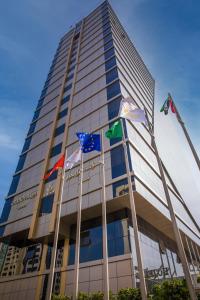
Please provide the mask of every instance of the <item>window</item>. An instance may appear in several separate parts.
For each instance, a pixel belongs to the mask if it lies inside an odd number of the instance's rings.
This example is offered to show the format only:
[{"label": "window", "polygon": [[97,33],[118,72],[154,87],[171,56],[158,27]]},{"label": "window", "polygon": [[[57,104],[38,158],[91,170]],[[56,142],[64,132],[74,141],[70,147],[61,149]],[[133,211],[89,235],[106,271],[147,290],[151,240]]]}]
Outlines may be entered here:
[{"label": "window", "polygon": [[110,120],[118,116],[119,112],[120,105],[121,99],[121,97],[119,97],[113,101],[108,103],[108,116],[109,120]]},{"label": "window", "polygon": [[103,34],[104,36],[110,33],[111,33],[111,27],[107,28],[107,29],[103,31]]},{"label": "window", "polygon": [[57,146],[52,147],[51,152],[50,158],[51,157],[58,155],[60,152],[61,154],[62,144],[63,143],[60,143],[56,145]]},{"label": "window", "polygon": [[70,84],[64,88],[64,93],[69,90],[71,89],[72,85],[72,83]]},{"label": "window", "polygon": [[71,54],[71,58],[75,56],[77,53],[77,51],[73,51]]},{"label": "window", "polygon": [[111,155],[111,160],[112,174],[112,178],[115,178],[122,175],[126,173],[125,159],[124,154],[124,150],[122,145],[120,145],[110,151]]},{"label": "window", "polygon": [[110,22],[107,22],[107,23],[103,25],[103,29],[104,33],[109,27],[110,29]]},{"label": "window", "polygon": [[114,55],[114,48],[111,48],[111,49],[104,53],[105,60],[109,58]]},{"label": "window", "polygon": [[15,171],[16,172],[20,171],[23,167],[25,162],[26,156],[26,154],[22,154],[24,155],[21,155],[18,162],[17,167]]},{"label": "window", "polygon": [[76,65],[72,66],[68,71],[69,74],[72,70],[74,70]]},{"label": "window", "polygon": [[32,122],[36,120],[39,116],[40,112],[41,109],[37,109],[39,110],[36,110],[33,117]]},{"label": "window", "polygon": [[[83,222],[82,222],[81,226],[80,247],[80,263],[95,260],[102,259],[103,254],[102,253],[102,231],[101,218],[98,218]],[[68,263],[69,265],[74,264],[75,252],[75,243],[76,231],[76,227],[74,224],[71,228],[70,237],[70,246]]]},{"label": "window", "polygon": [[31,142],[32,137],[30,137],[26,139],[22,150],[22,153],[28,150]]},{"label": "window", "polygon": [[117,58],[113,57],[111,59],[105,62],[105,69],[106,71],[110,69],[111,68],[116,65],[116,59]]},{"label": "window", "polygon": [[59,112],[58,117],[58,119],[60,119],[65,116],[66,116],[68,112],[68,108],[64,109],[63,111]]},{"label": "window", "polygon": [[20,174],[13,176],[13,178],[8,194],[8,196],[15,193],[16,192],[20,177]]},{"label": "window", "polygon": [[[46,183],[50,182],[56,179],[58,175],[58,170],[54,171],[51,175],[52,176],[47,177],[49,178],[45,180],[45,184]],[[49,169],[47,173],[50,171]]]},{"label": "window", "polygon": [[70,95],[68,95],[62,99],[61,104],[62,106],[65,102],[66,104],[70,99]]},{"label": "window", "polygon": [[106,73],[106,84],[107,84],[111,82],[117,78],[118,78],[118,73],[117,68],[115,68]]},{"label": "window", "polygon": [[112,39],[112,33],[109,34],[104,37],[104,44],[105,44]]},{"label": "window", "polygon": [[41,105],[42,106],[44,99],[45,98],[43,98],[39,100],[38,103],[37,107],[38,109]]},{"label": "window", "polygon": [[105,44],[104,42],[104,51],[105,51],[113,46],[113,42],[111,39],[109,42]]},{"label": "window", "polygon": [[4,206],[2,212],[0,220],[0,223],[6,222],[8,219],[10,212],[13,199],[14,198],[10,198],[6,200],[5,201]]},{"label": "window", "polygon": [[51,194],[42,198],[41,201],[40,216],[42,216],[42,215],[51,213],[53,204],[54,197],[54,193]]},{"label": "window", "polygon": [[121,93],[120,88],[119,81],[117,81],[107,87],[107,100],[108,100],[114,97],[115,96],[116,96]]},{"label": "window", "polygon": [[59,135],[64,132],[65,128],[65,124],[62,124],[62,125],[55,129],[54,137],[58,136]]},{"label": "window", "polygon": [[128,182],[127,178],[125,179],[123,179],[112,184],[113,193],[113,197],[118,197],[128,193]]},{"label": "window", "polygon": [[71,58],[70,65],[74,63],[76,60],[76,58],[73,58],[72,60]]},{"label": "window", "polygon": [[71,80],[73,78],[74,74],[73,72],[72,74],[67,77],[67,81]]},{"label": "window", "polygon": [[1,226],[0,229],[0,237],[4,236],[3,235],[5,230],[5,226]]},{"label": "window", "polygon": [[28,135],[32,134],[34,131],[36,126],[36,122],[35,122],[31,124],[28,132]]},{"label": "window", "polygon": [[128,219],[126,210],[121,210],[123,211],[118,211],[112,214],[108,215],[107,233],[108,243],[108,256],[111,257],[128,253],[130,253],[130,245],[128,235]]}]

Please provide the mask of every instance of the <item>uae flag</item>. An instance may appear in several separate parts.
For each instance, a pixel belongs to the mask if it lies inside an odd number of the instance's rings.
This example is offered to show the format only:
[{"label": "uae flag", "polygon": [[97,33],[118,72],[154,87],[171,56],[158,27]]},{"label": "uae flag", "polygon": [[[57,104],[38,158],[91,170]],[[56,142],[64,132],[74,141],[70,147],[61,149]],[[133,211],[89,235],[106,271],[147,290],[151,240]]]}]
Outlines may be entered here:
[{"label": "uae flag", "polygon": [[52,169],[45,175],[43,179],[46,180],[52,175],[52,173],[59,169],[59,168],[63,168],[64,166],[65,159],[65,155],[63,154],[60,159],[56,162]]}]

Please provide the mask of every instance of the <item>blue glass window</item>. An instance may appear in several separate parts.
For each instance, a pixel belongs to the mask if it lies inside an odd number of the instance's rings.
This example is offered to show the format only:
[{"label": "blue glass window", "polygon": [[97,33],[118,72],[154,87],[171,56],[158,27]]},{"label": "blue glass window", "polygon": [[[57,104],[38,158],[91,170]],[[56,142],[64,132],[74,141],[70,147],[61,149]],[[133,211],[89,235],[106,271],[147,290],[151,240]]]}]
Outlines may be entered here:
[{"label": "blue glass window", "polygon": [[31,124],[28,132],[28,135],[32,134],[34,131],[36,126],[36,122],[35,122]]},{"label": "blue glass window", "polygon": [[126,173],[125,159],[124,154],[124,150],[122,145],[120,145],[115,148],[114,148],[110,151],[111,153],[111,160],[112,174],[112,178],[115,178],[122,175]]},{"label": "blue glass window", "polygon": [[107,29],[103,31],[103,34],[104,36],[110,33],[111,33],[111,27],[108,27]]},{"label": "blue glass window", "polygon": [[6,200],[5,201],[4,206],[1,214],[0,223],[6,222],[8,219],[10,212],[13,199],[14,198],[10,198]]},{"label": "blue glass window", "polygon": [[26,157],[26,153],[22,155],[21,155],[18,162],[17,167],[15,171],[16,172],[20,171],[22,168],[23,170],[23,168],[25,161]]},{"label": "blue glass window", "polygon": [[106,73],[106,84],[108,84],[117,78],[118,78],[118,73],[117,68],[113,68],[113,69]]},{"label": "blue glass window", "polygon": [[26,139],[22,150],[22,153],[28,150],[31,143],[31,141],[32,137],[30,137]]},{"label": "blue glass window", "polygon": [[40,111],[42,109],[39,109],[35,111],[32,121],[34,121],[39,117]]},{"label": "blue glass window", "polygon": [[[85,262],[93,260],[101,259],[102,257],[102,233],[101,218],[96,218],[98,219],[94,219],[87,221],[83,222],[81,225],[80,248],[80,262]],[[74,264],[75,250],[75,245],[76,227],[74,224],[71,228],[70,239],[70,247],[68,263],[69,265]]]},{"label": "blue glass window", "polygon": [[0,226],[0,237],[2,237],[4,233],[5,229],[5,226]]},{"label": "blue glass window", "polygon": [[105,51],[113,46],[113,42],[111,39],[108,43],[104,44],[104,51]]},{"label": "blue glass window", "polygon": [[72,60],[71,58],[70,65],[74,63],[76,60],[76,58],[73,58]]},{"label": "blue glass window", "polygon": [[123,179],[112,184],[113,193],[113,197],[118,197],[128,193],[128,181],[126,177],[125,179]]},{"label": "blue glass window", "polygon": [[65,124],[62,124],[62,125],[55,129],[54,137],[55,137],[64,132],[65,128]]},{"label": "blue glass window", "polygon": [[76,65],[72,66],[68,71],[68,73],[69,73],[74,70]]},{"label": "blue glass window", "polygon": [[77,51],[73,51],[71,55],[71,58],[75,56],[77,53]]},{"label": "blue glass window", "polygon": [[54,197],[54,193],[51,194],[42,198],[41,201],[40,216],[44,214],[48,214],[52,212],[52,209]]},{"label": "blue glass window", "polygon": [[58,155],[60,152],[61,154],[62,144],[63,143],[60,143],[56,145],[57,146],[52,147],[51,152],[50,158],[51,157]]},{"label": "blue glass window", "polygon": [[108,100],[114,97],[115,96],[116,96],[121,93],[120,88],[119,81],[117,81],[107,87],[107,100]]},{"label": "blue glass window", "polygon": [[13,176],[13,178],[8,194],[8,196],[15,193],[16,192],[20,177],[20,174]]},{"label": "blue glass window", "polygon": [[112,39],[112,33],[109,34],[104,37],[104,44],[105,44]]},{"label": "blue glass window", "polygon": [[109,49],[108,51],[104,53],[105,60],[106,60],[112,56],[114,55],[114,48]]},{"label": "blue glass window", "polygon": [[104,31],[108,28],[110,27],[110,22],[108,22],[104,24],[103,27],[103,31]]},{"label": "blue glass window", "polygon": [[72,83],[70,84],[64,88],[64,92],[65,92],[71,89],[72,85]]},{"label": "blue glass window", "polygon": [[111,68],[116,65],[116,59],[117,58],[113,57],[111,59],[106,61],[105,64],[105,69],[106,71],[110,69]]},{"label": "blue glass window", "polygon": [[[45,180],[45,184],[46,183],[50,182],[56,179],[58,175],[58,170],[57,170],[53,172],[50,177],[47,177],[49,178]],[[47,173],[50,171],[49,169]]]},{"label": "blue glass window", "polygon": [[73,73],[67,77],[67,79],[68,81],[72,79],[74,75],[74,73]]},{"label": "blue glass window", "polygon": [[58,117],[58,119],[60,119],[65,116],[66,116],[68,112],[68,108],[64,109],[63,111],[59,112]]},{"label": "blue glass window", "polygon": [[119,112],[120,105],[121,99],[121,97],[119,97],[114,100],[108,103],[108,116],[109,120],[110,120],[118,116]]},{"label": "blue glass window", "polygon": [[68,95],[62,99],[61,104],[62,106],[65,102],[66,104],[70,99],[70,95]]},{"label": "blue glass window", "polygon": [[130,247],[128,235],[128,219],[126,215],[126,210],[122,210],[109,215],[108,216],[107,232],[108,240],[108,255],[109,257],[126,254],[126,253],[130,253]]},{"label": "blue glass window", "polygon": [[44,99],[45,98],[43,98],[39,100],[38,103],[37,107],[38,109],[41,105],[42,106]]}]

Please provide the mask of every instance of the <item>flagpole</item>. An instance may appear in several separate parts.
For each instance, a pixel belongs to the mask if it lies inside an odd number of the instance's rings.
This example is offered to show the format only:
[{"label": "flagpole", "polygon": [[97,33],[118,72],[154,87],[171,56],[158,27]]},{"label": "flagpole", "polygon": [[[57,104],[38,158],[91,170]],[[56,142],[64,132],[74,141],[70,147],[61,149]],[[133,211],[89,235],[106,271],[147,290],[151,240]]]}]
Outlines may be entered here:
[{"label": "flagpole", "polygon": [[104,275],[104,300],[109,300],[109,276],[108,259],[108,255],[107,236],[107,222],[106,203],[106,199],[105,180],[105,166],[104,149],[104,145],[103,138],[104,140],[103,129],[101,132],[101,139],[102,143],[101,147],[102,167],[102,219],[103,239],[103,255]]},{"label": "flagpole", "polygon": [[189,291],[190,296],[192,300],[196,300],[196,296],[194,288],[192,282],[191,274],[190,274],[186,256],[181,236],[178,226],[175,214],[171,200],[169,193],[168,187],[166,182],[164,173],[161,160],[158,151],[157,146],[155,141],[155,137],[151,129],[151,125],[148,116],[146,109],[145,110],[146,116],[150,133],[151,135],[152,142],[152,146],[154,149],[156,156],[159,169],[161,177],[165,195],[167,201],[168,207],[170,214],[174,234],[176,243],[177,245],[178,251],[182,265],[186,280]]},{"label": "flagpole", "polygon": [[74,281],[73,296],[73,300],[76,300],[78,295],[79,277],[79,273],[80,255],[80,241],[81,223],[81,217],[82,201],[83,177],[83,154],[81,150],[81,154],[80,173],[80,181],[79,196],[77,206],[77,218],[76,237],[75,256],[74,275]]},{"label": "flagpole", "polygon": [[138,226],[137,219],[135,204],[135,202],[132,185],[131,174],[129,164],[127,151],[127,147],[125,139],[124,124],[122,124],[123,132],[123,145],[125,156],[125,161],[128,179],[128,183],[130,202],[131,214],[133,227],[135,244],[135,248],[136,252],[138,267],[140,283],[140,288],[142,299],[143,300],[147,300],[147,291],[145,279],[143,264],[141,250],[139,238]]},{"label": "flagpole", "polygon": [[61,190],[59,200],[57,203],[58,208],[57,209],[57,214],[55,230],[54,237],[52,252],[51,258],[51,262],[49,275],[47,289],[46,300],[51,300],[52,296],[53,283],[54,277],[56,260],[57,248],[59,234],[60,222],[61,211],[63,194],[64,186],[65,169],[63,168],[61,173],[59,174],[61,177]]},{"label": "flagpole", "polygon": [[[183,122],[179,112],[173,100],[174,108],[175,106],[176,116],[178,121],[181,126],[184,133],[187,141],[189,145],[195,160],[200,171],[200,160],[196,151],[192,142],[185,126],[184,122]],[[172,98],[171,96],[169,92],[168,95],[169,96],[171,100]]]}]

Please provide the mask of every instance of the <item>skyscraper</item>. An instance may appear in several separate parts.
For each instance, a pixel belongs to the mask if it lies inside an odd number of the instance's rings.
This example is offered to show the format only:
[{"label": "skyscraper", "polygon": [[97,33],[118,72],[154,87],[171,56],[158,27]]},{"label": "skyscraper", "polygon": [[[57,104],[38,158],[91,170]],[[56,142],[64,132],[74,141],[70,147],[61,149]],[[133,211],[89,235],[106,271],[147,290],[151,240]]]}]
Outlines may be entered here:
[{"label": "skyscraper", "polygon": [[[61,176],[57,170],[44,182],[43,177],[66,150],[68,156],[80,146],[76,135],[77,131],[99,133],[108,129],[118,117],[121,98],[131,97],[137,106],[146,110],[152,130],[154,126],[154,80],[108,2],[105,1],[61,38],[31,123],[5,203],[1,218],[0,230],[1,242],[1,257],[0,299],[45,299],[49,276],[57,212],[61,191]],[[160,280],[185,276],[183,270],[169,211],[165,192],[155,150],[152,146],[151,134],[147,125],[123,120],[124,137],[109,141],[105,136],[103,140],[104,148],[105,191],[107,218],[107,239],[109,282],[109,288],[115,293],[121,288],[141,285],[142,276],[145,277],[147,289]],[[59,237],[57,248],[56,263],[53,292],[72,296],[74,289],[74,270],[79,266],[78,289],[86,292],[103,290],[106,284],[103,255],[102,200],[103,196],[102,181],[102,154],[98,152],[84,153],[82,203],[80,237],[80,252],[79,265],[75,264],[77,260],[76,250],[77,215],[80,192],[80,165],[76,164],[70,171],[66,171],[63,190]],[[168,190],[174,209],[194,287],[196,284],[196,275],[200,269],[200,251],[199,228],[162,162]],[[143,274],[139,266],[136,233],[138,227],[138,232]],[[134,228],[133,200],[137,216],[137,224]],[[133,191],[130,196],[130,186]]]}]

